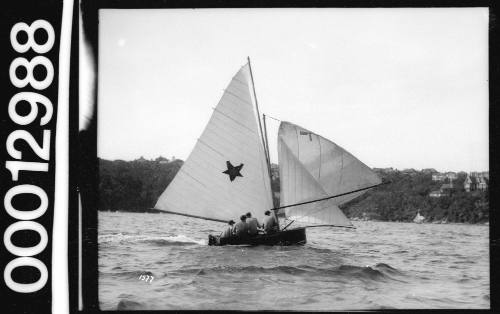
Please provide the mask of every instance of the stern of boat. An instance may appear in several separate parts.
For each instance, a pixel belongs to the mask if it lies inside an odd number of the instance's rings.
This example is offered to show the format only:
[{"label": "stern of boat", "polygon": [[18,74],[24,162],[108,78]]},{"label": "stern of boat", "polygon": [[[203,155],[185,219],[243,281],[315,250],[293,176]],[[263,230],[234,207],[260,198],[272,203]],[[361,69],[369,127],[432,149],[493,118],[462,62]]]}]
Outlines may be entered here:
[{"label": "stern of boat", "polygon": [[211,246],[215,246],[220,245],[219,242],[220,242],[220,238],[219,236],[215,236],[210,234],[208,236],[208,245]]}]

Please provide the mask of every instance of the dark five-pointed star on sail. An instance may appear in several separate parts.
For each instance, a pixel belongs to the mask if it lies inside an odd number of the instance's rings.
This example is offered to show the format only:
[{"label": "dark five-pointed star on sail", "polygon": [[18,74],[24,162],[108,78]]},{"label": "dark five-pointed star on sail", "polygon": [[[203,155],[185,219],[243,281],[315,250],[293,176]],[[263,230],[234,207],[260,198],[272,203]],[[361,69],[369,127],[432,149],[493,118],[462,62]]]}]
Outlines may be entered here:
[{"label": "dark five-pointed star on sail", "polygon": [[227,170],[223,171],[223,173],[229,175],[230,182],[231,181],[232,181],[238,176],[243,177],[243,176],[240,172],[243,166],[243,164],[241,164],[238,166],[233,166],[230,161],[226,161],[227,166]]}]

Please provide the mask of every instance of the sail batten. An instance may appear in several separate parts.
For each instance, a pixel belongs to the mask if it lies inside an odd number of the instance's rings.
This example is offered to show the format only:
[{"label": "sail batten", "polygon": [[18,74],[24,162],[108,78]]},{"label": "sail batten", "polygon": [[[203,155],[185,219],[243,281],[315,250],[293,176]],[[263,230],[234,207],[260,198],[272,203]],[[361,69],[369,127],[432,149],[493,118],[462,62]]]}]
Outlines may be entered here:
[{"label": "sail batten", "polygon": [[155,206],[156,209],[187,216],[219,221],[225,221],[237,218],[250,210],[257,218],[262,218],[264,211],[272,207],[271,191],[264,148],[261,141],[251,88],[250,70],[248,64],[240,69],[225,89],[206,126],[189,156],[177,174],[159,198]]},{"label": "sail batten", "polygon": [[287,122],[281,122],[278,137],[278,154],[280,170],[280,183],[281,189],[280,208],[284,208],[285,214],[287,218],[301,222],[324,225],[353,226],[350,221],[339,208],[339,206],[361,195],[368,189],[381,183],[380,179],[371,169],[345,150],[331,141],[297,125]]}]

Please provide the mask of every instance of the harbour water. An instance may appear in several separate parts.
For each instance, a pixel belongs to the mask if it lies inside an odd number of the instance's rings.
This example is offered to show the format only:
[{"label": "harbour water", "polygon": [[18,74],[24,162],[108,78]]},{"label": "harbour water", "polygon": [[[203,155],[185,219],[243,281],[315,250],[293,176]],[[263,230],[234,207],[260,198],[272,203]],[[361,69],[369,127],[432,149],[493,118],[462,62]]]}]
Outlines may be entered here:
[{"label": "harbour water", "polygon": [[307,228],[308,243],[304,246],[274,247],[256,247],[240,246],[210,247],[206,245],[208,233],[220,233],[224,224],[174,215],[114,212],[99,212],[98,230],[99,254],[99,301],[101,310],[164,310],[187,309],[280,310],[328,310],[391,309],[490,308],[488,227],[483,225],[449,224],[425,224],[355,221],[356,229],[324,228]]}]

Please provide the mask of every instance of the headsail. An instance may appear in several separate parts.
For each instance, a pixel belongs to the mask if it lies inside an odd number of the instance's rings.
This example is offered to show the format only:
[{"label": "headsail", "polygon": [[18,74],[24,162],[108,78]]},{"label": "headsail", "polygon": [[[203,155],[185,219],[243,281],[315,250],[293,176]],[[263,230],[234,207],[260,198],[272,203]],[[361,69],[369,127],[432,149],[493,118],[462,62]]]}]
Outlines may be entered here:
[{"label": "headsail", "polygon": [[[282,206],[314,200],[349,192],[380,184],[381,180],[371,169],[338,145],[308,130],[288,122],[281,122],[278,135],[278,153],[280,173],[280,202]],[[324,224],[340,226],[352,226],[351,222],[338,207],[343,204],[363,194],[366,190],[334,198],[302,205],[285,208],[285,214],[287,218],[310,224]]]},{"label": "headsail", "polygon": [[215,109],[206,127],[189,156],[175,177],[157,201],[155,208],[185,215],[220,220],[238,219],[240,215],[250,211],[258,218],[262,218],[265,210],[272,208],[271,190],[264,149],[259,131],[257,118],[251,93],[251,81],[248,63],[234,76]]}]

